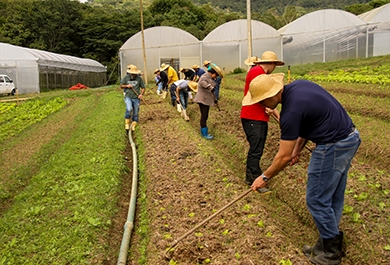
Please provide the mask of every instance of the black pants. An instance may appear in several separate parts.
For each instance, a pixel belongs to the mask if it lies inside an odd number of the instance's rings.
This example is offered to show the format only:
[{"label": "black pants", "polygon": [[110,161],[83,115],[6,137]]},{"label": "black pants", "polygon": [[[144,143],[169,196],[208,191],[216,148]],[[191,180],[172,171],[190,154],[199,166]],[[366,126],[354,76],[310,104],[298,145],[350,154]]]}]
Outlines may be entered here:
[{"label": "black pants", "polygon": [[200,110],[201,115],[200,120],[200,127],[202,128],[207,127],[207,118],[208,120],[210,106],[202,104],[203,103],[198,103]]},{"label": "black pants", "polygon": [[246,167],[246,178],[245,182],[248,184],[252,184],[255,179],[263,173],[260,167],[260,160],[262,156],[264,148],[268,130],[268,123],[263,121],[250,120],[246,119],[241,119],[243,128],[245,132],[247,140],[250,146],[247,156]]}]

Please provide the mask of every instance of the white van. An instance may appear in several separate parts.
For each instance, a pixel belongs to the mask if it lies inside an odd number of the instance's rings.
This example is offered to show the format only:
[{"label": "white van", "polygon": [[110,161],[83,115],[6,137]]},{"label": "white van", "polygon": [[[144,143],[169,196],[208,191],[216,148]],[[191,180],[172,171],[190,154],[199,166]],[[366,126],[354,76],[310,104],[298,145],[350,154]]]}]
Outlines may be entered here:
[{"label": "white van", "polygon": [[16,89],[12,79],[11,79],[6,75],[4,75],[0,74],[0,94],[6,94],[13,95],[16,93]]}]

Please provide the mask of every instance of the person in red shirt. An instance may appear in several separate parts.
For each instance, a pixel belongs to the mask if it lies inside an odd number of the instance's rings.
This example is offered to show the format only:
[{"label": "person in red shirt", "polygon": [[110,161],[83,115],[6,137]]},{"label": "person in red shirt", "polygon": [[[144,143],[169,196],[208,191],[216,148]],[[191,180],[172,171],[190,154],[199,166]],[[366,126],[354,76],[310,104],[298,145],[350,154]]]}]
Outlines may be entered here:
[{"label": "person in red shirt", "polygon": [[[250,146],[247,154],[245,183],[251,185],[257,177],[259,177],[262,173],[260,166],[260,162],[265,144],[268,130],[269,115],[273,115],[279,120],[279,113],[276,109],[272,110],[268,108],[264,108],[260,103],[256,103],[248,106],[242,106],[240,117],[245,134]],[[250,82],[256,77],[263,74],[271,74],[277,66],[281,66],[285,63],[278,60],[276,54],[271,51],[267,51],[262,54],[261,58],[255,57],[251,57],[245,60],[245,64],[251,67],[247,74],[245,83],[244,96],[248,93]]]}]

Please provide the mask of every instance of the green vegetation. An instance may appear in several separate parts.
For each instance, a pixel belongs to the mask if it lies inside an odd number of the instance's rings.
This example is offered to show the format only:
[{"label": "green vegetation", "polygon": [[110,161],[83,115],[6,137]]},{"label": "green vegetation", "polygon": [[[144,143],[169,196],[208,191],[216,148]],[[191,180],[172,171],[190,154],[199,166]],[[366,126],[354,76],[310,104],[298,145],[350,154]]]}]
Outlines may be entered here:
[{"label": "green vegetation", "polygon": [[[121,105],[114,102],[121,102],[121,97],[118,93],[110,92],[98,97],[94,94],[89,95],[88,100],[96,103],[89,117],[73,131],[71,137],[46,161],[39,161],[41,165],[24,190],[13,190],[15,194],[11,206],[8,211],[4,212],[0,221],[0,243],[2,247],[0,251],[0,264],[90,264],[91,254],[105,251],[105,245],[91,243],[96,242],[102,233],[106,233],[110,225],[121,182],[121,175],[125,169],[120,152],[123,148],[123,139],[122,134],[118,134],[119,127],[112,124],[118,124],[122,111]],[[2,176],[2,187],[8,188],[6,176]],[[37,101],[28,101],[21,105],[29,106]],[[47,104],[43,104],[40,109],[44,111]],[[66,102],[58,98],[55,102]]]},{"label": "green vegetation", "polygon": [[40,100],[36,100],[28,101],[23,104],[9,103],[5,103],[0,106],[0,114],[1,112],[0,121],[1,126],[0,129],[0,142],[9,137],[17,134],[22,131],[30,125],[40,121],[52,113],[59,110],[67,104],[67,102],[60,98],[57,98],[46,101]]}]

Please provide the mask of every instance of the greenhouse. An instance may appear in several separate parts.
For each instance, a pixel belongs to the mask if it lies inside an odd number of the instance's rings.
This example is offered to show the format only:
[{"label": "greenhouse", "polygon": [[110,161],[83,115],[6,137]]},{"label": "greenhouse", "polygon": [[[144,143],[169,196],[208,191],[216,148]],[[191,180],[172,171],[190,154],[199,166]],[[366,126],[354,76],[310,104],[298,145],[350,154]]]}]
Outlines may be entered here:
[{"label": "greenhouse", "polygon": [[[205,37],[202,43],[202,58],[214,62],[226,71],[231,71],[238,67],[245,68],[247,67],[243,63],[248,56],[248,39],[247,20],[243,19],[239,19],[225,23],[216,28]],[[251,22],[252,36],[252,55],[260,56],[264,51],[271,50],[275,52],[280,59],[282,52],[281,34],[276,29],[260,21],[252,20]]]},{"label": "greenhouse", "polygon": [[390,40],[390,4],[387,4],[360,15],[358,17],[365,21],[368,25],[368,38],[369,42],[368,49],[368,56],[376,56],[389,54]]},{"label": "greenhouse", "polygon": [[[154,27],[144,30],[144,38],[146,54],[146,59],[147,71],[146,76],[151,77],[155,69],[160,67],[161,63],[167,63],[174,67],[177,71],[181,67],[188,67],[201,62],[200,53],[201,55],[201,49],[199,40],[194,36],[187,32],[177,28],[165,26],[161,26],[157,27]],[[126,74],[127,65],[132,64],[136,65],[140,69],[144,69],[144,60],[142,46],[142,35],[140,31],[126,41],[119,50],[121,77]]]},{"label": "greenhouse", "polygon": [[[231,71],[238,67],[246,67],[243,63],[248,55],[247,21],[243,19],[228,22],[218,27],[209,33],[203,41],[199,41],[196,37],[180,29],[172,27],[155,27],[144,30],[145,47],[146,53],[147,75],[149,78],[157,67],[158,68],[162,63],[167,63],[173,66],[177,71],[181,67],[190,67],[195,64],[202,65],[203,60],[210,60],[226,71]],[[266,24],[258,21],[252,20],[252,50],[254,54],[260,55],[268,49],[274,50],[278,56],[281,56],[281,36],[277,30]],[[119,54],[121,69],[121,76],[125,75],[127,65],[134,64],[140,69],[144,69],[143,62],[142,39],[141,32],[138,32],[126,41],[120,49]]]},{"label": "greenhouse", "polygon": [[367,25],[364,21],[353,14],[345,11],[332,9],[326,9],[312,12],[301,17],[283,27],[279,31],[285,39],[291,40],[283,44],[283,60],[289,64],[293,65],[317,62],[327,62],[359,57],[363,58],[366,57],[366,33]]},{"label": "greenhouse", "polygon": [[[330,9],[315,11],[305,15],[277,30],[261,21],[251,20],[252,55],[259,56],[266,50],[273,50],[278,57],[289,65],[295,65],[318,62],[325,62],[390,54],[390,23],[389,19],[390,9],[390,3],[358,16],[342,10]],[[190,67],[194,64],[201,64],[205,59],[214,62],[227,72],[232,72],[236,67],[247,68],[243,63],[248,55],[248,39],[247,20],[240,19],[227,22],[214,29],[203,40],[199,40],[191,34],[179,29],[171,27],[155,27],[144,30],[146,67],[148,76],[152,79],[154,69],[158,68],[162,63],[170,63],[177,71],[181,67]],[[140,31],[127,40],[120,49],[119,55],[121,67],[121,75],[125,75],[127,64],[135,64],[139,69],[144,70],[144,56],[142,48],[142,36]]]},{"label": "greenhouse", "polygon": [[106,67],[94,60],[81,58],[44,51],[16,46],[4,43],[0,43],[0,73],[8,75],[14,82],[19,94],[34,93],[59,88],[68,88],[78,83],[81,83],[89,87],[98,87],[104,85],[106,81]]}]

